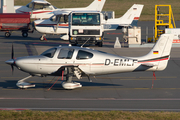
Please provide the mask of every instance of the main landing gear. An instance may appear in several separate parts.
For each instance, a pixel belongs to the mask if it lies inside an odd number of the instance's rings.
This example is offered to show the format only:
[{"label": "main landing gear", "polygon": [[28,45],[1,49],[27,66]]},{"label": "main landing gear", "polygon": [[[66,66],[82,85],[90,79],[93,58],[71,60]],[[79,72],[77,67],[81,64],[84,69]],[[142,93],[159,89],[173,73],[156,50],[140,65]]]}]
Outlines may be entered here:
[{"label": "main landing gear", "polygon": [[43,34],[39,39],[42,41],[46,40],[45,36],[47,35],[45,34]]},{"label": "main landing gear", "polygon": [[[82,87],[82,85],[80,83],[74,82],[73,83],[72,78],[75,72],[76,75],[77,73],[76,77],[78,74],[78,69],[74,69],[73,67],[67,67],[66,70],[67,70],[66,81],[62,83],[62,87],[65,89],[73,89]],[[16,86],[22,89],[30,88],[31,87],[35,87],[35,84],[32,84],[24,81],[34,76],[31,75],[18,81],[16,85],[18,85]],[[63,73],[62,76],[63,78]]]},{"label": "main landing gear", "polygon": [[81,84],[76,82],[72,82],[72,78],[74,74],[74,68],[72,67],[67,67],[67,73],[66,78],[66,82],[64,82],[62,83],[62,87],[65,89],[73,89],[78,88],[83,86]]}]

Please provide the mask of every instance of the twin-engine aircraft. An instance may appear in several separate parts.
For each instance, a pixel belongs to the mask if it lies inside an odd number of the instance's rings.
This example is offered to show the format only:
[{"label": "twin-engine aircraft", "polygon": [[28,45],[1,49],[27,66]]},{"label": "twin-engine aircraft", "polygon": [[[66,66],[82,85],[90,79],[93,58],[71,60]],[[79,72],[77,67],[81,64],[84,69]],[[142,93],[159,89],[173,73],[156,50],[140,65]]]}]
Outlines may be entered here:
[{"label": "twin-engine aircraft", "polygon": [[53,11],[60,10],[58,11],[69,10],[102,10],[102,6],[103,7],[106,0],[94,0],[89,6],[80,8],[63,8],[61,9],[57,8],[47,1],[45,0],[33,0],[25,6],[14,6],[15,12],[18,13],[30,13],[31,17],[31,19],[46,19],[50,18],[53,14]]},{"label": "twin-engine aircraft", "polygon": [[72,81],[72,77],[75,76],[79,79],[86,75],[89,79],[91,75],[92,76],[108,74],[117,73],[127,72],[150,71],[161,71],[165,69],[167,65],[170,58],[170,54],[173,38],[173,34],[162,34],[156,44],[148,54],[140,57],[129,57],[119,56],[87,48],[80,47],[66,46],[61,46],[49,49],[41,54],[42,55],[34,56],[21,57],[14,59],[14,51],[12,48],[12,59],[5,61],[5,63],[11,65],[13,71],[14,66],[20,70],[30,74],[31,75],[17,82],[17,86],[21,88],[35,87],[36,86],[24,81],[33,76],[66,76],[66,80],[62,83],[63,89],[73,89],[78,88],[83,86],[79,83]]},{"label": "twin-engine aircraft", "polygon": [[[44,20],[35,20],[33,23],[34,29],[43,34],[40,38],[40,40],[44,40],[46,35],[47,34],[60,35],[64,35],[68,35],[69,31],[70,24],[66,18],[65,20],[64,17],[64,16],[68,16],[70,15],[72,11],[79,11],[79,10],[70,10],[68,9],[69,10],[59,11],[55,11],[53,16],[51,18]],[[113,19],[109,19],[105,21],[104,19],[100,19],[100,25],[98,26],[102,27],[103,31],[107,31],[121,29],[122,27],[137,26],[137,21],[138,21],[142,11],[144,5],[136,4],[134,4],[122,17]],[[80,11],[85,12],[88,10],[80,10]],[[70,20],[69,21],[73,21],[71,19],[73,18],[69,17]],[[101,11],[102,9],[100,9],[96,11]],[[61,36],[61,39],[63,39],[63,37],[64,36]],[[65,40],[70,40],[68,39],[64,39]],[[86,25],[89,26],[91,25]],[[101,7],[103,8],[103,6]]]}]

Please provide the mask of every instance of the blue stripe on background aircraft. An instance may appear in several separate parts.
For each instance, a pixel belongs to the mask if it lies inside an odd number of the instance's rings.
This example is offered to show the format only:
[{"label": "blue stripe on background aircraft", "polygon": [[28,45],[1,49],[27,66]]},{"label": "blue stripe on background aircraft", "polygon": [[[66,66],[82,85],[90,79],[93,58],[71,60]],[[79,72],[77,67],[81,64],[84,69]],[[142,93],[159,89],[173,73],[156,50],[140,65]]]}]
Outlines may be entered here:
[{"label": "blue stripe on background aircraft", "polygon": [[80,80],[83,76],[87,76],[90,81],[90,76],[118,73],[127,72],[150,71],[161,71],[165,69],[167,65],[170,58],[170,53],[172,45],[173,38],[173,34],[162,34],[159,39],[151,50],[148,54],[140,57],[131,57],[119,56],[99,51],[87,48],[70,46],[61,46],[49,49],[41,54],[42,55],[34,56],[21,57],[14,59],[14,50],[12,46],[12,59],[6,61],[4,62],[12,66],[12,70],[16,67],[20,70],[30,74],[31,75],[17,82],[17,86],[21,88],[35,87],[35,85],[24,81],[33,76],[42,76],[40,77],[49,76],[66,76],[66,80],[62,83],[63,89],[73,89],[78,88],[83,86],[79,83],[72,81],[72,77],[75,76]]}]

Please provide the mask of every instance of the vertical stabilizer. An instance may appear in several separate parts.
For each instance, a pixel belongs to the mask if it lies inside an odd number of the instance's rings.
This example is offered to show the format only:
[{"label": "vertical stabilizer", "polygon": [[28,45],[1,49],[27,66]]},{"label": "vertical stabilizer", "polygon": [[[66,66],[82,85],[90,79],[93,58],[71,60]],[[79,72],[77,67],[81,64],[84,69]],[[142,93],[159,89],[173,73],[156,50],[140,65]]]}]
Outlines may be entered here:
[{"label": "vertical stabilizer", "polygon": [[130,25],[131,23],[131,27],[132,25],[133,27],[135,22],[136,24],[135,26],[137,26],[137,20],[138,21],[141,14],[142,10],[144,6],[145,5],[138,4],[134,4],[122,17],[118,18],[121,26],[121,24],[124,25],[122,24],[126,25]]},{"label": "vertical stabilizer", "polygon": [[90,5],[85,8],[88,10],[93,10],[102,11],[104,5],[106,0],[94,0]]},{"label": "vertical stabilizer", "polygon": [[157,70],[164,70],[166,68],[168,61],[170,57],[170,53],[172,45],[173,37],[175,35],[171,34],[162,34],[150,52],[146,55],[142,57],[138,58],[138,62],[144,64],[144,65],[151,64],[153,66],[157,66],[156,69]]}]

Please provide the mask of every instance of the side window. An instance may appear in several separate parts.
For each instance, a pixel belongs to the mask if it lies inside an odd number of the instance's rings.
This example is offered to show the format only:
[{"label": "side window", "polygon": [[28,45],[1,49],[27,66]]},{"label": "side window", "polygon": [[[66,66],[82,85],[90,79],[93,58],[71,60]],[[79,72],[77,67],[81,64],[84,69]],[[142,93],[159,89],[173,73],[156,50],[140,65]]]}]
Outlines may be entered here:
[{"label": "side window", "polygon": [[49,5],[44,5],[43,8],[45,10],[52,10],[52,7]]},{"label": "side window", "polygon": [[89,59],[93,57],[93,54],[89,52],[80,50],[79,49],[76,59],[80,60],[85,59]]},{"label": "side window", "polygon": [[58,58],[59,59],[71,59],[73,55],[74,51],[74,49],[69,48],[71,49],[67,48],[62,48],[59,53]]}]

